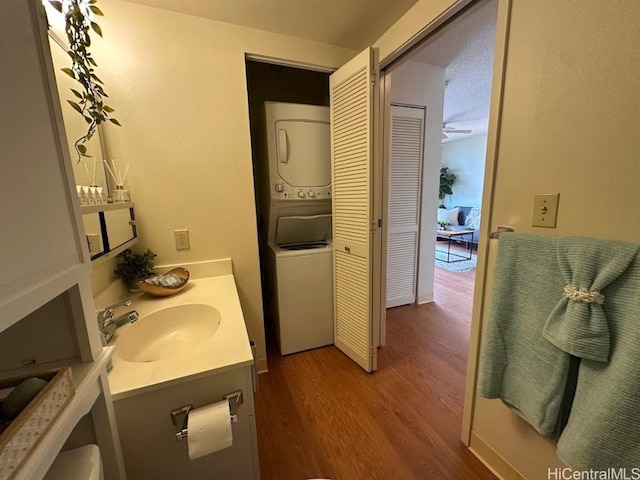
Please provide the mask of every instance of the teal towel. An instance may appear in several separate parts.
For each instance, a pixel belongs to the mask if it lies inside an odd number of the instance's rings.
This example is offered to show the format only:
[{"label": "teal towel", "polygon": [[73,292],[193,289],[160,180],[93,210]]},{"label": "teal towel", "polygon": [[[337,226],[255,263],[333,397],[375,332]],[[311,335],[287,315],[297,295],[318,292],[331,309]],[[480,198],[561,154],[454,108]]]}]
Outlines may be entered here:
[{"label": "teal towel", "polygon": [[[562,427],[566,409],[570,407],[567,423],[558,441],[557,452],[562,462],[577,470],[605,470],[609,468],[631,468],[640,466],[640,299],[640,246],[620,242],[576,237],[558,239],[511,233],[501,235],[494,278],[493,298],[480,355],[478,394],[488,398],[499,398],[541,433],[555,437]],[[576,377],[574,367],[579,361],[579,370]],[[568,282],[576,288],[566,290]],[[582,354],[581,360],[570,353]],[[550,341],[570,351],[563,351]]]},{"label": "teal towel", "polygon": [[555,255],[557,240],[553,238],[513,233],[502,233],[500,239],[494,277],[492,302],[480,354],[478,393],[485,398],[498,398],[529,423],[540,433],[549,436],[558,435],[560,413],[565,395],[565,387],[570,369],[570,356],[542,338],[542,331],[547,318],[563,297],[564,282]]},{"label": "teal towel", "polygon": [[621,242],[581,237],[565,237],[559,239],[557,247],[557,260],[565,285],[565,294],[551,314],[544,327],[543,337],[562,350],[577,357],[604,362],[608,362],[610,350],[610,337],[608,321],[603,306],[606,302],[606,297],[601,292],[624,272],[637,255],[640,246]]},{"label": "teal towel", "polygon": [[[632,263],[619,277],[603,290],[605,300],[602,307],[607,319],[611,342],[611,349],[608,363],[585,359],[581,361],[576,392],[568,423],[559,440],[557,452],[561,460],[575,469],[584,470],[590,469],[603,470],[607,468],[640,467],[640,259],[636,256]],[[630,249],[636,246],[626,244]]]}]

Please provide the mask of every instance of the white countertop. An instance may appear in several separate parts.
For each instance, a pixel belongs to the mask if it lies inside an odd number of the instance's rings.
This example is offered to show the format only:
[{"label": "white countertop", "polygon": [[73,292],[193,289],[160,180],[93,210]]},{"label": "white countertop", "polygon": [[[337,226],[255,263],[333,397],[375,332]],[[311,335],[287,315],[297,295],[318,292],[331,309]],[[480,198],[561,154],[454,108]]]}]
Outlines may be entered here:
[{"label": "white countertop", "polygon": [[200,377],[251,364],[253,360],[246,328],[233,275],[222,275],[213,277],[191,279],[183,291],[170,297],[154,298],[141,294],[134,299],[130,308],[137,310],[141,318],[156,311],[177,305],[194,303],[211,305],[221,313],[221,322],[216,332],[206,341],[192,349],[188,353],[157,361],[144,363],[126,361],[118,356],[118,339],[131,325],[126,325],[119,328],[109,344],[116,346],[113,358],[113,367],[108,376],[111,393],[114,400],[119,399]]}]

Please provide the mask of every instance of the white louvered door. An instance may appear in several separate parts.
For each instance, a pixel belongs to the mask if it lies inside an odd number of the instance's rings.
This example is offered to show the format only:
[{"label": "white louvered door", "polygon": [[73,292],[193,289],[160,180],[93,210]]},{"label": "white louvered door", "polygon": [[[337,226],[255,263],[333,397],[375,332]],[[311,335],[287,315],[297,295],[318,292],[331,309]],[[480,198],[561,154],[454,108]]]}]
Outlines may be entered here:
[{"label": "white louvered door", "polygon": [[387,308],[414,303],[416,300],[421,188],[422,166],[423,161],[425,108],[391,105],[390,148],[388,176],[388,224],[386,302]]},{"label": "white louvered door", "polygon": [[373,221],[373,206],[374,116],[377,111],[377,92],[374,88],[378,70],[374,49],[368,48],[337,71],[330,77],[331,145],[332,171],[335,312],[334,319],[334,344],[369,373],[377,368],[377,338],[379,331],[379,316],[374,314],[372,305],[379,305],[379,298],[374,298],[373,279],[373,235],[377,233]]}]

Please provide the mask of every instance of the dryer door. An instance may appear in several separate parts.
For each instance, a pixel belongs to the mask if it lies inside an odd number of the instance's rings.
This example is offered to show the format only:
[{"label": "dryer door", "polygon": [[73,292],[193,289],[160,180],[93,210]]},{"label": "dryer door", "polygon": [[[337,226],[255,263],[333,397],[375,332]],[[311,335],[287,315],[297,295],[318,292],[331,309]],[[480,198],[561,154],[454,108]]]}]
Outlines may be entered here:
[{"label": "dryer door", "polygon": [[304,120],[281,120],[276,122],[277,166],[279,176],[288,184],[294,187],[320,187],[329,186],[331,181],[330,146],[330,131],[328,122]]}]

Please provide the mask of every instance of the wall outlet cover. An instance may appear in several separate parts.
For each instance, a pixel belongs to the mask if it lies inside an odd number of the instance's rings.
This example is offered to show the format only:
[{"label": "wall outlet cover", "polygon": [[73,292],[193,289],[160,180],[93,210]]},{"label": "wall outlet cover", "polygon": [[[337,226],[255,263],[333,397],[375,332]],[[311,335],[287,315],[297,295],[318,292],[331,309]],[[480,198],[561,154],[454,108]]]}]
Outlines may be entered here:
[{"label": "wall outlet cover", "polygon": [[101,250],[100,243],[100,235],[95,233],[87,233],[86,236],[90,255],[98,254]]},{"label": "wall outlet cover", "polygon": [[175,242],[176,246],[176,250],[189,250],[190,248],[188,229],[180,229],[178,230],[174,230]]}]

